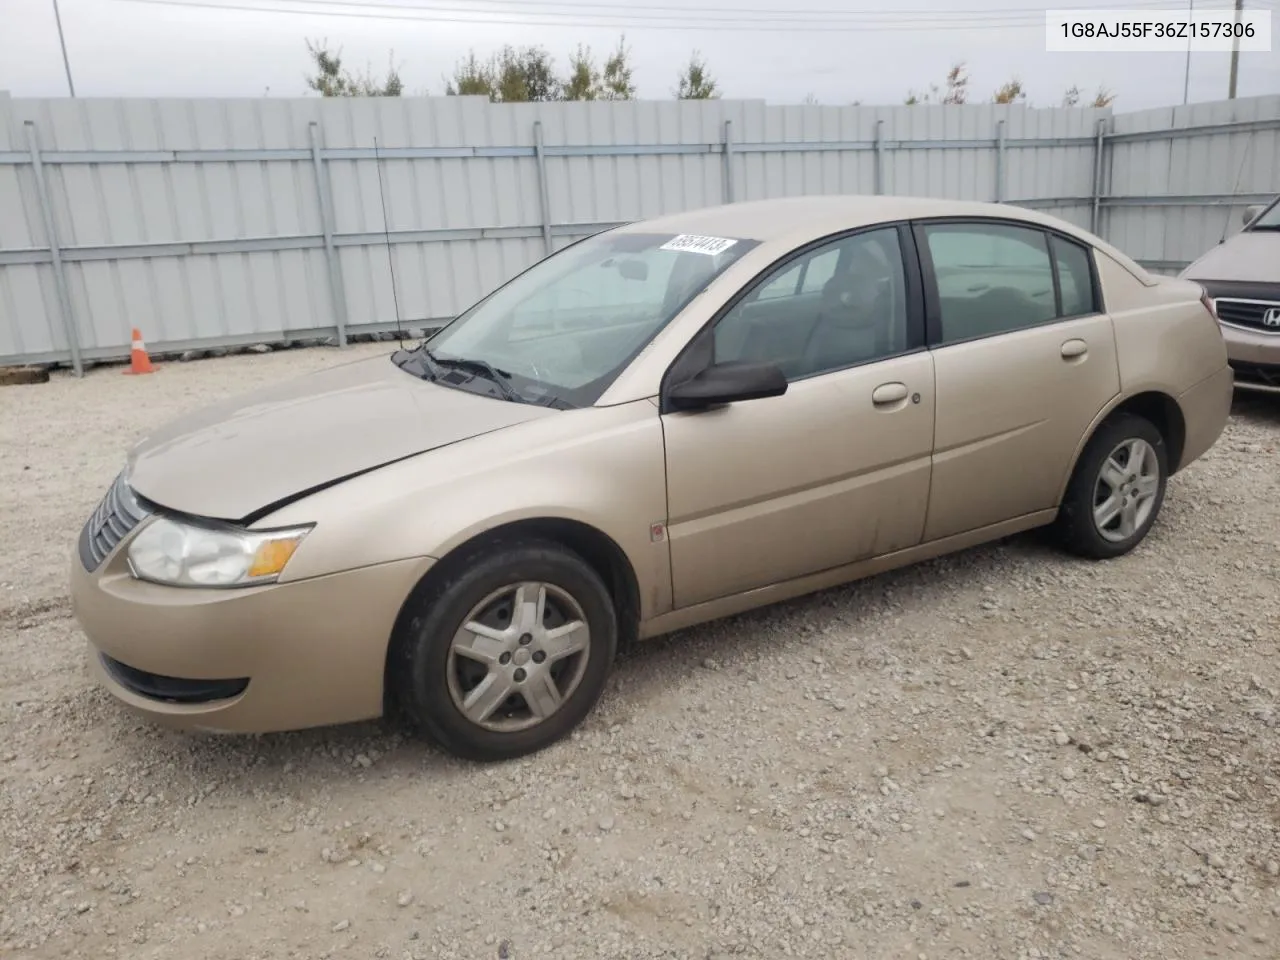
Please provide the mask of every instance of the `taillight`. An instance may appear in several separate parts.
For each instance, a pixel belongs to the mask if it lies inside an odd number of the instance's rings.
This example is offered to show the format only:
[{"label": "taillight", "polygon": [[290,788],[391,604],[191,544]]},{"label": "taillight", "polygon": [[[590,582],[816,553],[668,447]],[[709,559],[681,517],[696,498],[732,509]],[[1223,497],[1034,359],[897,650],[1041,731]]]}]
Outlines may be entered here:
[{"label": "taillight", "polygon": [[1216,322],[1218,318],[1215,301],[1202,286],[1202,293],[1200,301]]}]

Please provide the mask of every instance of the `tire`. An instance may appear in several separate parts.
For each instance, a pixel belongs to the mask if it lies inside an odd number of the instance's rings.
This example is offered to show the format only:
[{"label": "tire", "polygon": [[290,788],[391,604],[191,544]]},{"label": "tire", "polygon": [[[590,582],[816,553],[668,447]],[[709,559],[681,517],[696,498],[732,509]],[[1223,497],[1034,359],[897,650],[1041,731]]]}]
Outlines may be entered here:
[{"label": "tire", "polygon": [[563,738],[588,715],[604,690],[618,645],[617,617],[610,593],[598,573],[577,554],[550,541],[523,538],[493,543],[449,562],[449,573],[415,594],[406,605],[389,657],[388,675],[397,707],[414,728],[460,758],[481,761],[503,761],[536,752]]},{"label": "tire", "polygon": [[[1057,541],[1069,552],[1091,559],[1109,559],[1128,553],[1144,539],[1158,516],[1165,496],[1168,473],[1168,449],[1158,428],[1145,418],[1130,413],[1119,413],[1106,420],[1088,442],[1075,467],[1053,528]],[[1132,457],[1139,452],[1142,456],[1138,463],[1137,480],[1133,480]],[[1115,498],[1122,504],[1117,514],[1110,516],[1117,508]]]}]

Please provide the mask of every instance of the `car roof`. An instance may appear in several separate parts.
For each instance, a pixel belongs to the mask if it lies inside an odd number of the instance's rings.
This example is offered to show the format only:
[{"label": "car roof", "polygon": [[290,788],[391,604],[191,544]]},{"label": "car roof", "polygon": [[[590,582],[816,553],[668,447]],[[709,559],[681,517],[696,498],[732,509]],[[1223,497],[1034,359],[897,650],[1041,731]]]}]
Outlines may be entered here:
[{"label": "car roof", "polygon": [[933,217],[996,217],[1051,228],[1074,237],[1108,254],[1144,283],[1153,284],[1157,279],[1125,254],[1091,234],[1062,219],[1021,207],[1005,204],[906,196],[856,195],[809,195],[734,203],[674,213],[628,224],[621,231],[684,234],[755,240],[763,242],[784,241],[795,247],[834,233],[879,223]]}]

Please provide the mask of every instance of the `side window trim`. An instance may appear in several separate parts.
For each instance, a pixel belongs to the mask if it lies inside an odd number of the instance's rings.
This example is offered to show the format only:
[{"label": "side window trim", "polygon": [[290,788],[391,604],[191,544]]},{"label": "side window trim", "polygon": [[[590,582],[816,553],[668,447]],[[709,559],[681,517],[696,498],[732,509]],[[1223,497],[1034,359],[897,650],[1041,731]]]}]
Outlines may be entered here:
[{"label": "side window trim", "polygon": [[[1038,232],[1043,235],[1052,273],[1055,297],[1055,317],[1027,329],[1031,329],[1065,321],[1106,313],[1094,251],[1092,247],[1066,234],[1043,225],[1016,219],[991,216],[949,216],[919,218],[909,222],[922,279],[926,343],[929,350],[1019,332],[1015,330],[947,342],[943,339],[939,287],[925,227],[942,224],[965,224],[1013,227]],[[1090,275],[1093,310],[1087,313],[1062,316],[1061,290],[1057,259],[1054,253],[1054,243],[1074,244],[1084,252]]]},{"label": "side window trim", "polygon": [[795,297],[802,293],[807,276],[808,269],[811,261],[806,259],[801,263],[796,284],[792,292]]},{"label": "side window trim", "polygon": [[1067,319],[1064,315],[1060,273],[1054,239],[1048,232],[1041,230],[1040,232],[1048,257],[1052,280],[1054,299],[1054,317],[1055,321]]},{"label": "side window trim", "polygon": [[[669,365],[660,382],[659,403],[660,413],[669,413],[665,400],[668,390],[677,382],[682,382],[705,369],[703,358],[710,355],[708,340],[718,323],[776,271],[822,247],[843,241],[865,233],[893,229],[897,233],[903,269],[906,301],[907,345],[905,349],[872,362],[906,355],[928,349],[926,296],[927,285],[910,220],[893,220],[869,224],[823,236],[789,251],[763,267],[709,318],[689,340]],[[823,374],[841,372],[835,368]]]},{"label": "side window trim", "polygon": [[[1089,272],[1091,303],[1092,309],[1087,312],[1061,316],[1060,319],[1073,319],[1107,313],[1105,305],[1094,251],[1092,247],[1057,231],[1044,230],[1049,235],[1051,252],[1058,245],[1073,246],[1083,253]],[[1051,257],[1055,273],[1055,283],[1058,273],[1058,262],[1056,253]],[[1062,313],[1061,304],[1058,312]]]}]

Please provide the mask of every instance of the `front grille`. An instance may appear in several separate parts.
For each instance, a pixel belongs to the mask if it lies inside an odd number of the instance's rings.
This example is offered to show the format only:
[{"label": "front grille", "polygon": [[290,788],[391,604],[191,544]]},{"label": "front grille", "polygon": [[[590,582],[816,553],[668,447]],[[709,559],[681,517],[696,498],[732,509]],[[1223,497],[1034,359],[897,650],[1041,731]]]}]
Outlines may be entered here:
[{"label": "front grille", "polygon": [[1280,365],[1253,364],[1242,362],[1232,361],[1231,366],[1234,371],[1237,382],[1252,384],[1280,389]]},{"label": "front grille", "polygon": [[182,704],[204,703],[234,698],[247,689],[249,678],[223,679],[184,679],[155,674],[129,666],[104,654],[100,654],[102,665],[110,677],[135,694],[149,699]]},{"label": "front grille", "polygon": [[91,572],[97,569],[115,547],[151,512],[129,487],[122,472],[115,480],[82,530],[79,541],[79,554],[84,567]]},{"label": "front grille", "polygon": [[1263,332],[1280,335],[1280,301],[1272,301],[1224,298],[1216,298],[1215,305],[1219,318],[1222,322]]}]

